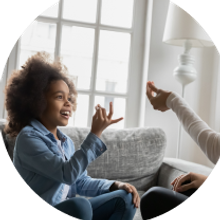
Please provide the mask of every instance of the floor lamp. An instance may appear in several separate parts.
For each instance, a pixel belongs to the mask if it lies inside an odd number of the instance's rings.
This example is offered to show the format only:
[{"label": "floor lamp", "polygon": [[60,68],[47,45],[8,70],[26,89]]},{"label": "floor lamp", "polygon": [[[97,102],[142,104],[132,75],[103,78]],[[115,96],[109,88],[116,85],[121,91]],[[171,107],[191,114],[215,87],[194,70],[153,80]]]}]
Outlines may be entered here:
[{"label": "floor lamp", "polygon": [[[176,80],[181,83],[182,87],[182,97],[184,97],[186,85],[192,82],[196,79],[197,75],[196,70],[193,65],[195,61],[194,58],[190,53],[190,49],[193,47],[210,47],[214,45],[210,38],[199,24],[187,13],[175,4],[170,3],[168,11],[166,23],[164,31],[163,40],[164,43],[176,46],[180,46],[184,48],[183,54],[179,55],[178,58],[179,66],[174,69],[173,75]],[[177,148],[176,157],[179,158],[180,145],[181,141],[181,130],[182,128],[180,123],[179,128]]]}]

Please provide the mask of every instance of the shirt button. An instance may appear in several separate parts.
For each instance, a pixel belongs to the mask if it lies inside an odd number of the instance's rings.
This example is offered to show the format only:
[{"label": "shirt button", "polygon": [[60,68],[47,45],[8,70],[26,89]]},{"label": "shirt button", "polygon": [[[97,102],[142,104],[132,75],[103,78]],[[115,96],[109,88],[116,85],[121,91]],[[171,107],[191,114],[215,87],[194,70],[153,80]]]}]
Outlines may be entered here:
[{"label": "shirt button", "polygon": [[103,151],[103,148],[101,148],[101,151]]}]

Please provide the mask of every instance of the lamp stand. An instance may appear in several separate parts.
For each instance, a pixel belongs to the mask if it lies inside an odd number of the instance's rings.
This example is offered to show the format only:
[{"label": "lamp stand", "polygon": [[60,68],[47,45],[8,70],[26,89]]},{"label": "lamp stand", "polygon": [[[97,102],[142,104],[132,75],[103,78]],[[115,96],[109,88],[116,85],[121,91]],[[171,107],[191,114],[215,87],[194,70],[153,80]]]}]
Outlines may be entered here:
[{"label": "lamp stand", "polygon": [[[193,56],[190,55],[189,52],[192,47],[192,45],[190,41],[188,40],[186,40],[184,44],[184,53],[178,56],[179,65],[178,67],[174,69],[174,71],[173,75],[176,80],[181,83],[182,87],[182,98],[184,98],[185,92],[185,86],[195,80],[197,76],[197,73],[193,65],[195,61],[193,57]],[[178,139],[177,147],[176,158],[179,158],[179,156],[181,141],[182,127],[180,122],[179,125]]]}]

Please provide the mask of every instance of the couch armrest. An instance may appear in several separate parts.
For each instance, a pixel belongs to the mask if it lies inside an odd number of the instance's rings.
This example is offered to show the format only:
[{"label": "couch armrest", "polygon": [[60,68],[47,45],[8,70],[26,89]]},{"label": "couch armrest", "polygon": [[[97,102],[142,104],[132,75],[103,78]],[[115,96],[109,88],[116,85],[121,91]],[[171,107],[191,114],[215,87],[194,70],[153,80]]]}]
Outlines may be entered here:
[{"label": "couch armrest", "polygon": [[[9,144],[7,140],[7,135],[9,139],[10,139],[8,135],[4,132],[4,128],[7,122],[7,120],[5,119],[0,119],[0,132],[2,136],[3,140],[3,141],[5,144],[6,148],[11,160],[13,161],[13,153],[15,138],[11,138],[12,142]],[[9,141],[10,143],[10,140]]]},{"label": "couch armrest", "polygon": [[173,187],[169,184],[178,176],[189,172],[192,172],[202,174],[207,176],[211,173],[212,169],[203,165],[187,161],[181,159],[171,158],[164,158],[163,162],[159,170],[157,182],[157,186],[160,186],[171,189]]}]

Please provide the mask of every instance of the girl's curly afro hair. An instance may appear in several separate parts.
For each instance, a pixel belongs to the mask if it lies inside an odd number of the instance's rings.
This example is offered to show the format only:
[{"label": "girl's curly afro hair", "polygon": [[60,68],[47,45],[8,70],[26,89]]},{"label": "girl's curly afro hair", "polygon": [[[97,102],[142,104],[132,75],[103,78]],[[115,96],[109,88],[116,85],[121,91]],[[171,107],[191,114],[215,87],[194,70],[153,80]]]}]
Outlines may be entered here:
[{"label": "girl's curly afro hair", "polygon": [[68,74],[67,66],[63,65],[60,58],[58,58],[54,61],[51,61],[49,53],[45,52],[38,52],[38,53],[30,57],[23,66],[21,70],[15,70],[8,81],[4,91],[6,96],[5,101],[5,105],[8,115],[7,119],[8,123],[5,127],[4,132],[11,135],[12,137],[16,137],[23,127],[29,124],[30,120],[34,118],[38,118],[42,114],[46,107],[47,103],[45,97],[45,92],[47,92],[49,88],[50,82],[58,80],[63,80],[68,85],[71,98],[72,110],[75,111],[76,109],[76,102],[77,92],[73,82]]}]

